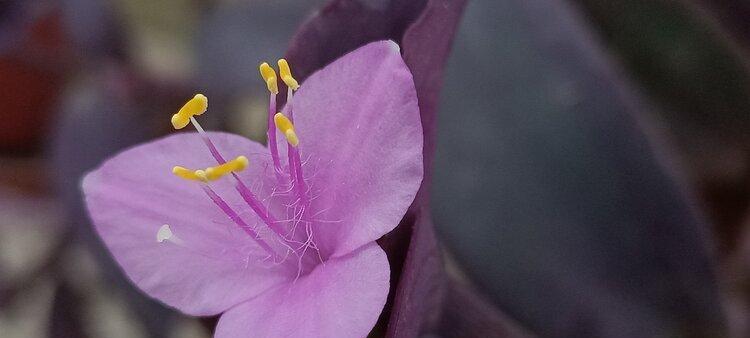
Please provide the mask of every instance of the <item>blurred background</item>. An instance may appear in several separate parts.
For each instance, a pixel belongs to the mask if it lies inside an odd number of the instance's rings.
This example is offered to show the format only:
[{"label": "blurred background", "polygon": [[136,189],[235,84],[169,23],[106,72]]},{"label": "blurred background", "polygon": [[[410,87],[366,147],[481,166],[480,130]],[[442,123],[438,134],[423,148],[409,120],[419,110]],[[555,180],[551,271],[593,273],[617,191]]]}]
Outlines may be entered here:
[{"label": "blurred background", "polygon": [[[739,0],[610,0],[469,0],[454,43],[441,92],[432,196],[433,215],[449,275],[472,287],[526,336],[578,337],[750,337],[750,61],[750,3]],[[263,142],[266,96],[257,72],[257,63],[282,57],[296,28],[327,1],[265,0],[5,0],[0,2],[0,299],[0,337],[210,337],[211,321],[182,316],[145,297],[127,282],[94,233],[83,208],[79,187],[81,175],[123,148],[171,132],[166,119],[195,92],[205,92],[213,104],[205,119],[206,128],[228,130]],[[390,0],[352,0],[374,9],[389,7]]]}]

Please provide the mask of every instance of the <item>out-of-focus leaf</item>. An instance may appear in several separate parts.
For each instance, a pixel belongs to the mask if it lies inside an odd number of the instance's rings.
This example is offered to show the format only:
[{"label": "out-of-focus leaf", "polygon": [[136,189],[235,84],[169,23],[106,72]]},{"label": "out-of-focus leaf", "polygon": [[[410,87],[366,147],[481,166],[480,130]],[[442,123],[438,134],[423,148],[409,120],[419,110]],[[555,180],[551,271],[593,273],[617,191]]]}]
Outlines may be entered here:
[{"label": "out-of-focus leaf", "polygon": [[106,56],[121,59],[125,57],[124,35],[121,29],[121,25],[117,18],[113,7],[114,1],[110,0],[62,0],[59,4],[64,27],[76,49],[77,56],[86,59],[93,59]]},{"label": "out-of-focus leaf", "polygon": [[[196,47],[198,67],[197,74],[201,87],[208,91],[209,97],[214,94],[230,96],[250,92],[252,88],[264,88],[257,70],[260,63],[266,61],[273,64],[283,54],[285,45],[293,34],[296,26],[304,20],[304,16],[314,5],[323,2],[319,0],[302,2],[296,1],[264,1],[221,3],[204,18],[196,38]],[[305,68],[292,63],[296,77],[300,71]],[[267,100],[267,92],[262,91],[260,96]]]},{"label": "out-of-focus leaf", "polygon": [[[581,9],[590,17],[605,41],[622,61],[659,109],[652,112],[669,134],[681,160],[686,166],[688,178],[696,185],[713,221],[721,254],[727,254],[735,248],[743,215],[750,205],[750,130],[750,116],[746,109],[750,104],[750,64],[728,43],[729,39],[705,17],[682,1],[619,0],[605,1],[578,0]],[[735,1],[716,1],[714,6],[724,8],[724,12],[733,11],[733,16],[725,19],[735,21],[748,7]],[[750,16],[744,19],[750,23]]]},{"label": "out-of-focus leaf", "polygon": [[647,108],[602,51],[582,19],[565,1],[518,0],[504,1],[475,0],[469,4],[448,74],[438,135],[434,197],[436,224],[469,276],[500,306],[539,335],[554,337],[715,337],[724,335],[724,325],[708,249],[706,224],[695,213],[676,181],[672,165],[661,147],[656,153],[639,126],[648,124]]},{"label": "out-of-focus leaf", "polygon": [[99,165],[104,159],[121,150],[138,142],[143,141],[156,134],[150,115],[141,112],[155,108],[144,105],[145,100],[139,100],[135,95],[142,83],[134,83],[126,71],[117,66],[109,65],[71,90],[60,105],[59,119],[55,121],[55,130],[50,147],[52,165],[50,169],[55,171],[55,186],[70,214],[71,229],[74,233],[74,239],[94,252],[108,284],[124,293],[130,305],[152,337],[163,337],[171,328],[171,320],[174,316],[173,311],[146,297],[127,280],[96,234],[83,205],[83,198],[80,188],[80,181],[83,174]]},{"label": "out-of-focus leaf", "polygon": [[441,323],[437,330],[440,337],[451,338],[478,337],[487,338],[528,338],[534,336],[520,328],[517,323],[510,319],[503,313],[497,310],[486,298],[479,294],[469,286],[452,279],[448,284],[444,302]]}]

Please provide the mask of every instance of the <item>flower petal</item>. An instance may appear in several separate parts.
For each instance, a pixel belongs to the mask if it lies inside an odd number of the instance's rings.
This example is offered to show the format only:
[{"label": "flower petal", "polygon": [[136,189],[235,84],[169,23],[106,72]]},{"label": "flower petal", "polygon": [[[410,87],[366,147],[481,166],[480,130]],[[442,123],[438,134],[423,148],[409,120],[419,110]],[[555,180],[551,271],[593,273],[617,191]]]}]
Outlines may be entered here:
[{"label": "flower petal", "polygon": [[308,172],[314,175],[312,182],[313,194],[320,194],[313,204],[313,210],[329,210],[323,217],[333,222],[320,223],[316,228],[316,244],[324,250],[335,255],[343,255],[379,238],[397,225],[413,200],[423,177],[422,152],[422,130],[413,79],[399,53],[398,45],[390,41],[380,41],[369,44],[346,55],[309,77],[303,84],[293,102],[293,107],[296,126],[301,142],[299,146],[303,159],[307,159]]},{"label": "flower petal", "polygon": [[378,241],[387,253],[395,276],[400,276],[398,287],[391,295],[395,298],[388,327],[387,337],[412,337],[429,325],[424,323],[440,309],[433,304],[441,302],[433,291],[441,285],[442,278],[434,278],[442,273],[442,267],[436,245],[433,227],[427,216],[431,213],[422,208],[427,207],[433,149],[438,98],[446,59],[466,0],[392,1],[382,8],[374,8],[361,1],[353,0],[332,0],[299,28],[285,57],[295,66],[296,77],[304,81],[306,76],[359,45],[387,37],[401,42],[405,61],[414,76],[424,133],[425,178],[420,191],[409,213],[415,213],[414,217],[406,216],[397,228]]},{"label": "flower petal", "polygon": [[365,337],[375,324],[385,303],[388,292],[390,271],[385,253],[376,243],[372,243],[346,256],[332,259],[321,265],[309,275],[301,278],[294,283],[277,288],[228,311],[220,318],[215,334],[215,338],[257,337]]},{"label": "flower petal", "polygon": [[[203,168],[217,164],[195,132],[174,135],[132,148],[119,154],[85,177],[83,186],[87,207],[99,234],[117,261],[131,280],[149,295],[188,314],[207,315],[219,313],[289,278],[289,274],[278,269],[261,266],[265,254],[250,237],[229,220],[202,191],[198,183],[180,179],[171,174],[171,166],[178,165],[194,168]],[[242,154],[250,159],[249,176],[263,177],[262,171],[268,158],[265,148],[242,137],[223,133],[209,133],[217,148],[228,157]],[[241,207],[248,210],[232,187],[230,180],[220,180],[212,184],[213,189],[240,213]],[[168,224],[173,237],[161,243],[157,241],[157,233],[164,224]],[[244,213],[240,216],[250,225],[257,224],[253,214]]]}]

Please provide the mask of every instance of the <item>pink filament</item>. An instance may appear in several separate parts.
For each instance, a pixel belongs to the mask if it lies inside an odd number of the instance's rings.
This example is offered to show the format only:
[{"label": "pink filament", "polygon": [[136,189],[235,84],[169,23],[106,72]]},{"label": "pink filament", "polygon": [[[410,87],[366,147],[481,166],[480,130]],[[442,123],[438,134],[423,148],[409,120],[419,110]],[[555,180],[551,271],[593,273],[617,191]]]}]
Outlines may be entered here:
[{"label": "pink filament", "polygon": [[268,210],[257,198],[252,192],[240,179],[237,174],[233,173],[232,174],[236,181],[235,187],[238,192],[246,203],[269,227],[272,231],[283,238],[284,238],[284,230],[281,223],[274,219]]},{"label": "pink filament", "polygon": [[[235,188],[246,203],[270,229],[275,233],[283,238],[284,238],[284,230],[281,226],[273,217],[268,210],[257,198],[247,186],[240,180],[239,176],[232,172],[232,175],[236,181]],[[203,134],[202,139],[215,159],[219,164],[223,164],[227,162],[220,153],[207,135]]]},{"label": "pink filament", "polygon": [[239,216],[216,192],[207,185],[203,183],[202,188],[208,197],[232,220],[238,227],[244,231],[257,242],[260,247],[276,258],[276,254],[272,248],[259,236],[257,232],[253,229],[243,220]]},{"label": "pink filament", "polygon": [[[304,180],[304,176],[302,170],[302,165],[300,155],[298,149],[288,144],[287,150],[290,175],[290,179],[294,181],[298,196],[304,205],[307,201],[306,196],[307,188]],[[291,122],[294,123],[293,100],[293,92],[291,88],[288,88],[287,95],[288,117]]]},{"label": "pink filament", "polygon": [[267,132],[268,144],[270,151],[274,167],[276,173],[278,178],[280,179],[283,172],[280,161],[277,144],[276,137],[276,128],[274,118],[275,113],[276,115],[276,94],[271,93],[269,98],[268,121],[268,128]]},{"label": "pink filament", "polygon": [[295,187],[297,191],[299,197],[303,203],[303,204],[307,202],[306,197],[307,188],[305,183],[303,174],[302,169],[302,165],[299,151],[294,147],[288,144],[289,161],[290,173],[295,182]]},{"label": "pink filament", "polygon": [[[282,222],[277,221],[249,188],[242,181],[236,173],[231,173],[236,182],[235,188],[245,202],[271,230],[285,241],[290,241],[287,237]],[[304,211],[308,202],[307,195],[307,186],[304,180],[301,157],[298,149],[287,143],[287,154],[290,179],[293,183]],[[207,185],[203,185],[203,189],[212,201],[231,219],[242,229],[257,241],[260,246],[276,258],[276,254],[270,246],[260,238],[256,231],[247,225],[229,205],[214,191]],[[276,127],[274,119],[276,108],[276,95],[271,93],[270,97],[267,134],[268,138],[268,146],[272,157],[275,173],[281,184],[283,178],[283,171],[277,145],[276,134]],[[216,161],[221,165],[227,162],[205,132],[201,134],[203,141]],[[292,106],[293,92],[288,90],[288,117],[293,123],[293,113]],[[308,240],[304,243],[305,252],[313,237],[308,233]]]}]

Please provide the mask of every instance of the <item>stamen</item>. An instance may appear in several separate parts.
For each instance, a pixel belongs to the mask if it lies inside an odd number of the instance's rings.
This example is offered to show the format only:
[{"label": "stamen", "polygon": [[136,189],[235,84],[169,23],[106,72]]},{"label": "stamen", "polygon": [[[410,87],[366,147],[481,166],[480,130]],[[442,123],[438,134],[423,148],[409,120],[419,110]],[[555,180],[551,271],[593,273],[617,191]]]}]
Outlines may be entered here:
[{"label": "stamen", "polygon": [[304,176],[302,170],[302,164],[299,152],[296,147],[299,142],[295,131],[294,133],[293,118],[294,114],[293,97],[294,96],[292,87],[288,87],[287,94],[287,105],[289,117],[287,118],[282,113],[280,119],[285,119],[289,123],[284,127],[290,127],[293,133],[292,136],[293,143],[285,131],[288,142],[287,146],[288,160],[291,179],[296,182],[295,186],[299,198],[303,205],[308,202],[306,194],[307,188],[304,180]]},{"label": "stamen", "polygon": [[193,116],[202,114],[206,111],[208,106],[208,102],[207,97],[202,94],[196,94],[192,99],[187,102],[181,107],[179,111],[172,116],[171,121],[172,124],[175,129],[181,129],[185,127],[190,121]]},{"label": "stamen", "polygon": [[295,187],[297,189],[297,193],[303,205],[307,204],[308,201],[306,193],[307,192],[307,188],[302,170],[302,165],[300,155],[298,149],[290,144],[288,146],[289,160],[290,172],[292,176],[292,179],[296,182]]},{"label": "stamen", "polygon": [[[221,156],[213,143],[208,136],[204,129],[195,118],[193,115],[188,118],[189,123],[191,123],[199,134],[212,155],[216,159],[219,164],[222,164],[226,162]],[[205,96],[201,95],[202,96],[205,98]],[[206,97],[206,103],[207,99]],[[207,109],[207,103],[206,104]]]},{"label": "stamen", "polygon": [[184,167],[178,166],[173,167],[172,172],[177,176],[184,179],[189,180],[205,182],[217,180],[229,173],[234,173],[242,171],[246,168],[249,162],[245,156],[239,156],[234,159],[214,167],[209,167],[204,170],[197,170],[193,171]]},{"label": "stamen", "polygon": [[202,184],[202,188],[206,194],[225,214],[231,220],[241,229],[257,242],[260,247],[270,254],[276,259],[277,255],[275,251],[260,237],[258,233],[243,220],[217,193],[206,184]]},{"label": "stamen", "polygon": [[[271,230],[283,238],[283,229],[280,229],[281,225],[276,222],[274,218],[253,193],[233,171],[232,175],[236,181],[235,188],[246,203],[261,219]],[[205,144],[214,158],[221,166],[227,162],[210,139],[207,134],[193,117],[192,122],[202,137]],[[193,172],[194,175],[187,174],[188,169],[182,168],[186,170],[177,170],[184,174],[186,179],[202,181],[207,182],[208,178],[206,174],[203,170],[197,170]]]},{"label": "stamen", "polygon": [[211,181],[216,180],[231,172],[239,172],[244,170],[248,166],[249,160],[244,156],[238,156],[238,157],[223,164],[216,166],[208,168],[205,171],[206,178]]},{"label": "stamen", "polygon": [[276,110],[276,96],[278,93],[278,85],[275,71],[269,64],[264,62],[259,67],[260,73],[267,85],[270,95],[269,99],[268,122],[267,136],[268,144],[277,178],[281,183],[282,177],[282,169],[276,141],[276,130],[273,117]]},{"label": "stamen", "polygon": [[275,114],[274,119],[276,126],[285,136],[289,144],[293,146],[293,147],[297,147],[299,143],[299,140],[295,131],[293,124],[284,114],[279,112],[280,113]]},{"label": "stamen", "polygon": [[294,78],[291,73],[290,67],[288,63],[285,59],[279,59],[277,63],[279,68],[279,72],[282,79],[285,84],[291,89],[296,91],[299,87],[298,82]]},{"label": "stamen", "polygon": [[226,162],[221,156],[213,143],[208,136],[208,135],[202,127],[194,117],[191,117],[190,120],[193,125],[198,132],[202,139],[204,143],[207,147],[212,155],[219,164],[222,164]]},{"label": "stamen", "polygon": [[277,178],[281,183],[282,175],[283,171],[281,165],[276,138],[276,128],[274,119],[274,115],[276,110],[276,94],[271,93],[269,98],[268,121],[267,135],[268,143],[274,167],[277,177]]},{"label": "stamen", "polygon": [[[266,225],[275,233],[284,239],[284,230],[281,224],[275,220],[270,213],[262,204],[252,192],[239,178],[235,173],[245,169],[249,163],[245,156],[240,156],[235,159],[214,167],[210,167],[204,170],[198,170],[192,171],[186,168],[179,166],[173,167],[173,173],[180,178],[206,183],[220,178],[227,174],[231,173],[236,181],[235,188],[247,204]],[[212,194],[208,195],[213,199]],[[208,189],[204,186],[204,190]],[[219,196],[214,193],[213,195]]]},{"label": "stamen", "polygon": [[[268,145],[280,186],[289,184],[288,189],[284,194],[296,190],[298,200],[290,201],[295,215],[292,220],[278,220],[271,211],[240,178],[238,173],[248,167],[249,161],[244,155],[228,161],[222,155],[195,117],[207,111],[208,103],[204,95],[198,94],[184,105],[172,118],[172,124],[178,130],[192,123],[218,165],[199,170],[193,170],[179,166],[173,167],[173,173],[183,179],[200,182],[201,188],[219,209],[241,229],[257,241],[258,245],[275,258],[279,256],[278,251],[283,248],[276,246],[269,246],[270,241],[278,240],[279,244],[287,248],[299,258],[299,265],[305,257],[308,249],[318,250],[313,239],[312,227],[305,216],[315,196],[310,196],[303,172],[303,164],[298,147],[300,141],[294,125],[293,98],[294,92],[300,88],[300,84],[293,76],[288,62],[284,58],[277,61],[279,74],[267,63],[259,64],[259,71],[270,92],[268,118]],[[222,178],[229,174],[235,179],[234,187],[247,205],[268,228],[269,232],[263,232],[263,238],[257,233],[258,229],[247,224],[233,208],[212,189],[211,182]],[[276,140],[277,129],[283,134],[287,142],[288,174],[284,173],[287,168],[282,167]],[[283,113],[277,113],[278,78],[283,81],[287,88],[287,110]],[[156,234],[158,242],[178,240],[168,224],[164,224]],[[294,235],[298,223],[305,223],[305,233]],[[303,271],[300,265],[298,272]]]},{"label": "stamen", "polygon": [[198,177],[199,177],[201,181],[206,182],[208,181],[206,174],[204,170],[197,170],[193,173]]},{"label": "stamen", "polygon": [[[236,172],[244,169],[247,165],[247,159],[243,156],[236,158],[234,163],[230,163],[225,160],[198,121],[192,115],[187,118],[194,126],[200,135],[212,155],[219,165],[215,167],[211,167],[204,170],[198,170],[192,171],[186,168],[178,166],[173,168],[173,173],[177,176],[187,180],[200,181],[206,183],[210,180],[216,180],[230,172],[236,181],[235,188],[247,204],[266,225],[277,235],[284,239],[283,225],[277,222],[271,214],[246,185],[240,179]],[[217,200],[218,196],[205,184],[204,190],[215,203],[220,204]],[[271,75],[275,78],[275,74],[269,65],[268,67],[271,71]],[[261,73],[266,68],[261,65]]]},{"label": "stamen", "polygon": [[268,90],[273,94],[278,94],[278,86],[276,74],[275,70],[267,63],[263,62],[259,67],[260,73],[267,85]]},{"label": "stamen", "polygon": [[183,179],[187,180],[200,181],[204,182],[207,181],[205,176],[205,172],[201,170],[196,170],[194,171],[181,166],[175,166],[172,170],[173,174]]}]

